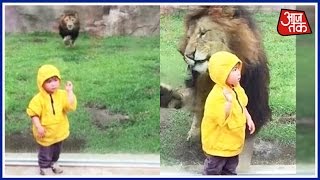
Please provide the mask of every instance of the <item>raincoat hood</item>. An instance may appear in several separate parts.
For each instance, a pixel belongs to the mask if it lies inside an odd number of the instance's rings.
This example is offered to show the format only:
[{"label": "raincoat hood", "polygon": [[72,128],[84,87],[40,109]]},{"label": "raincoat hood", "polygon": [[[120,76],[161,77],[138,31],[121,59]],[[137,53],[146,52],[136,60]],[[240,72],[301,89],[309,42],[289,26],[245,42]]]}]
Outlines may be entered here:
[{"label": "raincoat hood", "polygon": [[209,61],[208,68],[210,78],[217,84],[221,85],[222,86],[226,86],[226,81],[228,77],[229,74],[234,66],[238,63],[240,63],[240,71],[242,67],[242,63],[240,59],[235,55],[229,52],[223,51],[219,51],[211,56]]},{"label": "raincoat hood", "polygon": [[39,68],[37,78],[37,84],[38,88],[41,93],[46,93],[45,89],[43,87],[43,83],[49,78],[56,76],[61,80],[60,72],[59,71],[55,66],[46,64],[48,65],[44,65]]}]

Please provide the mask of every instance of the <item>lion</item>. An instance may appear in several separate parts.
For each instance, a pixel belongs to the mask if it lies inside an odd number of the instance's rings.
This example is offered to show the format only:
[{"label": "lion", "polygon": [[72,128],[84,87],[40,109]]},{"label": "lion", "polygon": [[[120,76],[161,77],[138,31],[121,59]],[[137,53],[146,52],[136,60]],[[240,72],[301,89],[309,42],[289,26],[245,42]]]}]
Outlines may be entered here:
[{"label": "lion", "polygon": [[[185,18],[185,32],[178,49],[187,65],[189,76],[185,82],[186,87],[191,90],[191,96],[182,94],[179,98],[174,98],[176,104],[177,99],[181,99],[181,105],[188,101],[184,99],[192,99],[192,105],[193,119],[191,127],[187,135],[187,140],[193,142],[200,142],[200,128],[204,110],[204,105],[207,97],[214,84],[210,78],[207,69],[208,61],[213,53],[220,51],[228,51],[238,56],[243,62],[241,84],[247,94],[249,101],[247,108],[256,126],[256,130],[253,135],[249,135],[247,127],[246,132],[246,142],[244,151],[240,157],[240,169],[247,169],[250,164],[253,150],[254,137],[265,123],[271,119],[271,110],[269,106],[269,84],[270,78],[267,58],[263,47],[260,33],[250,12],[244,6],[201,6],[192,10]],[[162,96],[160,97],[161,107],[168,107],[169,102],[168,97],[173,97],[172,93],[164,96],[166,87],[161,85],[160,89]],[[161,97],[166,97],[166,103]]]},{"label": "lion", "polygon": [[75,41],[79,35],[80,25],[79,17],[77,12],[72,10],[66,10],[61,17],[59,23],[59,33],[60,35],[63,39],[65,45],[69,47],[75,46],[74,45]]}]

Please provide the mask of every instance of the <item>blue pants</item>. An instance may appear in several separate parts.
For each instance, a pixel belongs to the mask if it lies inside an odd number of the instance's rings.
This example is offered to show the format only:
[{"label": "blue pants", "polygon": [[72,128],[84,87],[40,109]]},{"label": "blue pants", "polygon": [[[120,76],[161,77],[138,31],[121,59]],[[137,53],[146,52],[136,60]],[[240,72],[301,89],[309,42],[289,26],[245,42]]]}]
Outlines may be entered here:
[{"label": "blue pants", "polygon": [[50,168],[54,162],[57,162],[59,158],[62,146],[62,141],[57,143],[56,143],[49,146],[45,146],[39,145],[38,150],[38,163],[40,168]]}]

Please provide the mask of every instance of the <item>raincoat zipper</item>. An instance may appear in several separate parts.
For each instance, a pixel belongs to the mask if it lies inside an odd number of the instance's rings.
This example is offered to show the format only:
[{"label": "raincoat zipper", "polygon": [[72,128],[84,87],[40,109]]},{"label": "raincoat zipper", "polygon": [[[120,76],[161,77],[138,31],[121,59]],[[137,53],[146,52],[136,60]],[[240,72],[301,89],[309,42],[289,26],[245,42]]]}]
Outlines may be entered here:
[{"label": "raincoat zipper", "polygon": [[53,111],[54,116],[55,115],[54,102],[52,97],[50,93],[51,103],[52,109]]},{"label": "raincoat zipper", "polygon": [[242,107],[238,98],[238,96],[235,90],[233,88],[231,89],[235,92],[236,98],[236,99],[241,108],[243,114],[243,107]]}]

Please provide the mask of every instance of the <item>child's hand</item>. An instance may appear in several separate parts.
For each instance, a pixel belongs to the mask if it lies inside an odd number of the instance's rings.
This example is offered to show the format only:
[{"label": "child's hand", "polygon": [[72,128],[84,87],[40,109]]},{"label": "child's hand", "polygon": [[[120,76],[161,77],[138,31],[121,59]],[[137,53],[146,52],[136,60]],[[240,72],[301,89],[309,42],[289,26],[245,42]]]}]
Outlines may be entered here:
[{"label": "child's hand", "polygon": [[37,128],[38,136],[39,138],[43,138],[45,135],[45,130],[43,126],[38,126]]},{"label": "child's hand", "polygon": [[253,119],[249,119],[248,121],[247,119],[248,130],[249,128],[250,134],[253,134],[255,131],[255,125],[253,121],[251,120]]},{"label": "child's hand", "polygon": [[73,90],[73,85],[71,81],[67,81],[66,86],[65,84],[65,89],[68,93],[69,92]]},{"label": "child's hand", "polygon": [[225,98],[228,102],[232,102],[232,91],[231,93],[228,89],[224,88],[223,91],[223,95],[224,93]]}]

